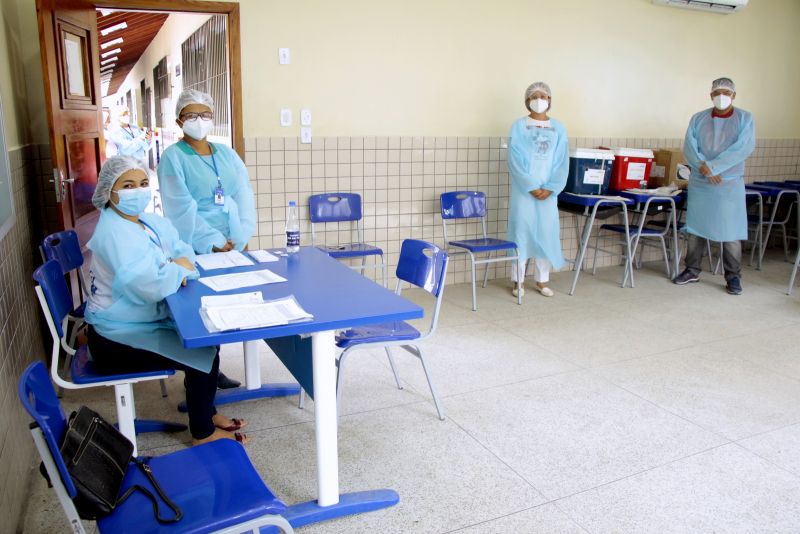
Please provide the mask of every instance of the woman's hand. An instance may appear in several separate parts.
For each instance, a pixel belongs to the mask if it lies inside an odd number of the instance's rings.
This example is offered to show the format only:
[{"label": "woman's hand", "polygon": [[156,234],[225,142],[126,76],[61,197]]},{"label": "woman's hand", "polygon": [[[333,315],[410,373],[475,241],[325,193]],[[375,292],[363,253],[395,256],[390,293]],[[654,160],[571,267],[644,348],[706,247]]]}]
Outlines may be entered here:
[{"label": "woman's hand", "polygon": [[[188,270],[194,271],[195,269],[193,264],[187,257],[183,257],[173,259],[173,262]],[[183,284],[185,286],[185,279]]]},{"label": "woman's hand", "polygon": [[530,192],[531,195],[538,200],[545,200],[553,193],[550,191],[542,188],[531,191]]},{"label": "woman's hand", "polygon": [[212,252],[216,253],[219,252],[227,252],[233,249],[234,247],[233,243],[229,240],[228,240],[225,245],[221,248],[215,247],[217,246],[212,246]]}]

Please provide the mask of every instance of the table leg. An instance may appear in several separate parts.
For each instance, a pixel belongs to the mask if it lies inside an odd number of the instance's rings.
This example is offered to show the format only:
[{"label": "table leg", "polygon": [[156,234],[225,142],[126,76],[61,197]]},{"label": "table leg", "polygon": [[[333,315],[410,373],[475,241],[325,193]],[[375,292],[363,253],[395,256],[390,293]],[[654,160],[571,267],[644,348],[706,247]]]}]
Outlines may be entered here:
[{"label": "table leg", "polygon": [[336,388],[335,343],[334,331],[325,331],[312,334],[312,357],[314,392],[315,426],[318,490],[318,505],[323,507],[337,504],[339,500],[338,469],[338,452]]},{"label": "table leg", "polygon": [[246,389],[251,390],[255,390],[261,388],[261,374],[258,353],[258,344],[261,341],[244,341],[243,345],[245,376]]},{"label": "table leg", "polygon": [[597,205],[595,205],[591,214],[586,221],[579,242],[579,251],[574,265],[575,271],[572,284],[569,292],[569,296],[573,295],[581,272],[586,250],[591,233],[591,231],[597,210]]}]

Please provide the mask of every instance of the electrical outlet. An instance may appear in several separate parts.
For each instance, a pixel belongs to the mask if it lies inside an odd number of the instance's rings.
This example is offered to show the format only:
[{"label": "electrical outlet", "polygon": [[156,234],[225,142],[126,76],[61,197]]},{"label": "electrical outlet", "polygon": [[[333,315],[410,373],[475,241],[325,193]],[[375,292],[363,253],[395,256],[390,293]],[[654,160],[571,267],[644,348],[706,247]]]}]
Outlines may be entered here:
[{"label": "electrical outlet", "polygon": [[300,116],[301,126],[310,126],[312,122],[312,115],[310,109],[301,109]]},{"label": "electrical outlet", "polygon": [[291,109],[287,108],[282,108],[280,112],[280,123],[282,127],[286,127],[291,126],[292,122],[292,113]]},{"label": "electrical outlet", "polygon": [[279,48],[279,65],[287,65],[291,63],[291,57],[289,48]]},{"label": "electrical outlet", "polygon": [[301,127],[300,131],[301,143],[304,144],[310,144],[312,141],[312,135],[311,128],[309,127]]}]

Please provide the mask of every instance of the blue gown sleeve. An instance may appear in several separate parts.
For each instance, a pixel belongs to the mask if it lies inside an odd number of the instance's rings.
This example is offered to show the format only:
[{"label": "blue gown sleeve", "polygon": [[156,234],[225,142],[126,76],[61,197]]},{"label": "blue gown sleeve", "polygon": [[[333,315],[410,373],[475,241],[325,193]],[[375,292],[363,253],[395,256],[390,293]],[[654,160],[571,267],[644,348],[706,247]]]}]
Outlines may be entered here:
[{"label": "blue gown sleeve", "polygon": [[525,155],[530,149],[524,139],[519,129],[515,123],[512,127],[509,138],[508,151],[508,166],[511,177],[512,184],[520,191],[527,193],[538,188],[539,180],[537,180],[530,174]]},{"label": "blue gown sleeve", "polygon": [[165,215],[173,224],[182,240],[190,245],[199,253],[211,253],[214,246],[220,248],[224,247],[227,240],[223,234],[212,227],[198,214],[198,206],[188,189],[185,182],[187,165],[181,162],[182,156],[176,149],[169,155],[165,152],[157,169],[159,184]]},{"label": "blue gown sleeve", "polygon": [[558,138],[549,179],[541,188],[548,190],[557,195],[565,189],[569,171],[569,142],[566,133],[563,129],[558,128]]},{"label": "blue gown sleeve", "polygon": [[[733,144],[711,161],[707,163],[714,175],[720,175],[729,169],[744,162],[752,153],[755,147],[755,137],[754,124],[751,114],[745,113],[742,117],[737,139]],[[727,180],[740,178],[736,176],[722,177]]]},{"label": "blue gown sleeve", "polygon": [[700,152],[698,144],[698,135],[696,130],[697,126],[697,115],[691,119],[685,136],[684,147],[684,157],[691,168],[698,173],[701,165],[706,162],[705,156]]},{"label": "blue gown sleeve", "polygon": [[[101,240],[96,241],[97,245],[93,249],[93,254],[97,254],[104,263],[114,270],[114,278],[112,291],[115,301],[124,296],[135,304],[150,304],[159,302],[179,289],[184,278],[193,273],[173,262],[161,262],[161,258],[148,247],[140,244],[141,240],[116,231],[114,235],[107,235]],[[132,226],[130,231],[142,231]]]},{"label": "blue gown sleeve", "polygon": [[[194,264],[196,260],[196,256],[192,247],[180,239],[177,231],[171,222],[167,219],[154,214],[148,218],[147,222],[156,227],[159,235],[166,248],[170,251],[171,258],[179,258],[184,257]],[[199,278],[199,272],[195,269],[186,276],[189,280]]]},{"label": "blue gown sleeve", "polygon": [[236,249],[241,251],[246,245],[255,232],[257,219],[254,194],[249,180],[249,176],[246,167],[239,156],[231,149],[231,158],[239,184],[234,199],[238,207],[238,211],[241,227],[240,235],[230,235],[231,239],[234,244]]},{"label": "blue gown sleeve", "polygon": [[132,156],[142,150],[149,150],[150,143],[139,137],[133,138],[121,128],[114,128],[109,134],[110,139],[117,147],[118,155]]}]

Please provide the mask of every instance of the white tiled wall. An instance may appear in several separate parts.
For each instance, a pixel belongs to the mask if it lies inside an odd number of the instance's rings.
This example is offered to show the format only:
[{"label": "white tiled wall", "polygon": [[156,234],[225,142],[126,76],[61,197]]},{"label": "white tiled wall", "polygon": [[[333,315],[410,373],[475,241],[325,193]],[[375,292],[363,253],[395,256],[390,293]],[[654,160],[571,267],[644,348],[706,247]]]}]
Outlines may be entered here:
[{"label": "white tiled wall", "polygon": [[[251,247],[269,248],[285,246],[284,222],[286,206],[290,200],[296,200],[300,209],[302,245],[310,245],[311,237],[308,216],[308,197],[315,193],[349,192],[361,193],[364,204],[365,241],[383,248],[393,273],[402,239],[412,237],[443,244],[442,223],[439,213],[439,194],[454,190],[479,190],[486,193],[488,201],[488,231],[491,236],[504,237],[506,232],[509,180],[506,162],[506,138],[497,137],[399,137],[314,137],[312,144],[301,144],[297,138],[247,138],[245,160],[257,200],[259,226]],[[800,139],[761,139],[747,165],[747,181],[770,179],[780,180],[800,178]],[[621,146],[636,148],[681,148],[683,139],[629,138],[570,138],[570,147]],[[562,245],[565,257],[574,258],[577,249],[573,216],[562,213],[561,222]],[[317,242],[335,243],[353,240],[346,224],[330,224],[324,229],[317,227]],[[469,263],[461,256],[452,259],[448,283],[469,281]],[[480,225],[459,223],[458,227],[448,226],[448,237],[466,237],[475,235]],[[509,273],[505,263],[490,267],[490,278],[505,277]],[[618,258],[603,255],[598,258],[598,266],[618,263]]]}]

